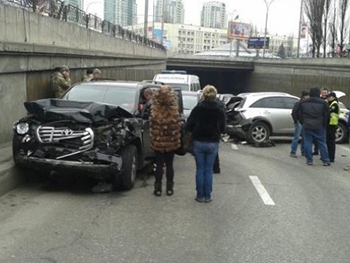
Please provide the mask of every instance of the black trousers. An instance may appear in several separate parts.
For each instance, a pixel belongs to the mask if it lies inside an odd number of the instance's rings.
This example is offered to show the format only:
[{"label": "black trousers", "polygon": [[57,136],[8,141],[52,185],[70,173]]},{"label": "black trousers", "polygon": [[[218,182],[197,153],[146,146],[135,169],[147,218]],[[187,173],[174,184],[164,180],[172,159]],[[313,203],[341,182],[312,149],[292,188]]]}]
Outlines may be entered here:
[{"label": "black trousers", "polygon": [[335,157],[336,145],[335,138],[336,140],[336,132],[337,126],[335,125],[328,125],[327,130],[327,144],[329,156],[330,161],[334,161]]},{"label": "black trousers", "polygon": [[157,183],[161,183],[163,174],[163,168],[165,164],[166,166],[166,176],[167,182],[173,182],[174,178],[174,174],[173,163],[175,152],[161,152],[155,151],[155,161],[156,165],[155,178],[155,182]]}]

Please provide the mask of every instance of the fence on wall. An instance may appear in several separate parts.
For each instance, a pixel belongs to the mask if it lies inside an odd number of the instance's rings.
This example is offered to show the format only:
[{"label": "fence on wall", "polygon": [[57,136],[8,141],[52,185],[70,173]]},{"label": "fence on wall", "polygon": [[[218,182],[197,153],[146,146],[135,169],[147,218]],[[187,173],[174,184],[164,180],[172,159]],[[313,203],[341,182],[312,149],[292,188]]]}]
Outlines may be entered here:
[{"label": "fence on wall", "polygon": [[165,47],[161,44],[138,34],[132,31],[125,29],[119,25],[113,24],[110,22],[102,19],[92,14],[88,14],[75,6],[69,4],[65,4],[65,2],[60,0],[0,0],[2,4],[14,6],[45,15],[64,21],[77,24],[78,25],[105,34],[130,41],[136,43],[157,49],[166,51]]}]

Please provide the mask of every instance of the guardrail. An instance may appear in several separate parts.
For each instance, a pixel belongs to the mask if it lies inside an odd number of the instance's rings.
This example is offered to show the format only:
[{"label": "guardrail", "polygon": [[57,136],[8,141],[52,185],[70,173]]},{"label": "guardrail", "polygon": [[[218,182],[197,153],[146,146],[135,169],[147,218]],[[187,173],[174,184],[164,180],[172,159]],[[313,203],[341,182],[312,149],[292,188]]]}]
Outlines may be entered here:
[{"label": "guardrail", "polygon": [[165,47],[161,44],[138,34],[132,31],[125,29],[119,25],[113,24],[110,22],[102,19],[92,14],[88,14],[75,6],[69,4],[67,5],[62,0],[0,0],[2,4],[14,6],[45,15],[64,21],[77,24],[77,25],[88,28],[95,31],[115,37],[123,39],[157,49],[166,51]]}]

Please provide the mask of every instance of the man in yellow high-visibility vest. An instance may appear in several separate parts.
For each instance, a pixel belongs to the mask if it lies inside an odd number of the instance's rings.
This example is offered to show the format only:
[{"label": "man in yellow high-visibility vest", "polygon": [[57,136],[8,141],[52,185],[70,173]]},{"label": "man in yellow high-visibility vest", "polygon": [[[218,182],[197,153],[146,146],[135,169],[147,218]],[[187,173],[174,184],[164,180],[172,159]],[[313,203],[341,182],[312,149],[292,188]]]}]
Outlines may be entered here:
[{"label": "man in yellow high-visibility vest", "polygon": [[336,135],[336,131],[338,123],[338,121],[340,113],[340,109],[336,95],[333,91],[328,94],[328,100],[330,111],[330,118],[329,123],[327,129],[327,147],[328,149],[330,162],[334,162],[335,158],[336,142],[335,143]]}]

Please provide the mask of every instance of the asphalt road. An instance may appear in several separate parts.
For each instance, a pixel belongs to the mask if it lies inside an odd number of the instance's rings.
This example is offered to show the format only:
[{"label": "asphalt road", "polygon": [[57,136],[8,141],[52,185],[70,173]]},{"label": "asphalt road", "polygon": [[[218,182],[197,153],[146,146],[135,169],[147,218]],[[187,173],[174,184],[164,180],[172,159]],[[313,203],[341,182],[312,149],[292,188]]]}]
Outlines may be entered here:
[{"label": "asphalt road", "polygon": [[199,263],[246,263],[343,263],[350,262],[350,213],[348,209],[350,202],[350,173],[343,170],[350,162],[348,145],[338,145],[335,163],[328,167],[323,166],[317,155],[312,166],[307,166],[304,157],[294,158],[289,157],[289,142],[278,142],[275,147],[257,148],[247,145],[234,145],[230,143],[222,143],[220,148],[221,174],[215,175],[214,184],[213,202],[207,204],[195,202],[195,166],[192,155],[175,158],[175,194],[171,197],[166,196],[156,197],[152,195],[154,178],[141,174],[134,189],[128,192],[118,192],[103,194],[90,193],[91,182],[83,179],[73,180],[66,179],[57,185],[49,184],[28,184],[14,190],[0,198],[0,263],[72,263],[120,262]]}]

